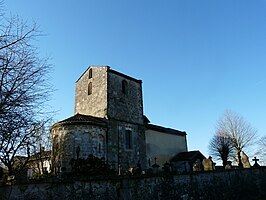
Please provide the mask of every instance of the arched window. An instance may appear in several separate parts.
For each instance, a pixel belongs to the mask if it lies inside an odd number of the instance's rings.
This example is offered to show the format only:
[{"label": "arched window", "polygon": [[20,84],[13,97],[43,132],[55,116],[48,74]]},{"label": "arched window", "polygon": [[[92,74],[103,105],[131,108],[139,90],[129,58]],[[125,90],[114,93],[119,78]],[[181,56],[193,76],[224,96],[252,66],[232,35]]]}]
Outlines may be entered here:
[{"label": "arched window", "polygon": [[122,92],[123,94],[127,94],[127,88],[128,84],[126,80],[123,80],[122,83]]},{"label": "arched window", "polygon": [[132,131],[127,129],[126,131],[125,129],[125,143],[126,149],[131,149],[132,147]]},{"label": "arched window", "polygon": [[92,84],[91,81],[88,85],[88,95],[92,94]]},{"label": "arched window", "polygon": [[93,78],[92,77],[92,69],[89,69],[89,79]]}]

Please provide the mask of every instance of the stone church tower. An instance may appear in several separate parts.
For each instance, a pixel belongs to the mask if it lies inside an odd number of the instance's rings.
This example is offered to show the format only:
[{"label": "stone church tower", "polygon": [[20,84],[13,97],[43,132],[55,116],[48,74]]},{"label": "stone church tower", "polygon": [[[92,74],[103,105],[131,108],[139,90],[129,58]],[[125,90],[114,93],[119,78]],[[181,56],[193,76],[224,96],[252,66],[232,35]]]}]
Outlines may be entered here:
[{"label": "stone church tower", "polygon": [[125,169],[129,167],[135,167],[139,162],[144,169],[146,164],[145,128],[144,124],[142,90],[142,81],[123,74],[113,70],[106,66],[90,66],[76,82],[75,107],[75,115],[67,119],[54,124],[51,130],[53,134],[53,150],[55,155],[54,157],[57,162],[61,162],[61,166],[69,170],[69,162],[71,158],[77,158],[76,148],[80,149],[79,156],[85,158],[90,154],[100,157],[104,157],[108,164],[115,166],[117,168],[119,164]]}]

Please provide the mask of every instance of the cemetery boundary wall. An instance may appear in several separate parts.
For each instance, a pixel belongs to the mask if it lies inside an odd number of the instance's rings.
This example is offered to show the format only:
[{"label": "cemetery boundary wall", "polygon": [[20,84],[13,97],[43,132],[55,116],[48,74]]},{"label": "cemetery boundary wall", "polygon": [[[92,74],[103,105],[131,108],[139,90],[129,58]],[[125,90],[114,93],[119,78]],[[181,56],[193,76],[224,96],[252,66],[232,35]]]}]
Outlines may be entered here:
[{"label": "cemetery boundary wall", "polygon": [[238,170],[218,171],[202,172],[190,174],[178,175],[163,175],[151,176],[147,175],[143,176],[127,176],[103,177],[94,178],[90,177],[57,179],[32,181],[28,183],[20,184],[15,184],[11,186],[0,186],[0,200],[26,200],[30,199],[47,200],[57,200],[61,199],[68,200],[80,199],[81,200],[90,199],[113,200],[111,199],[132,200],[145,200],[152,199],[156,200],[183,199],[224,199],[228,200],[233,199],[266,199],[266,167]]}]

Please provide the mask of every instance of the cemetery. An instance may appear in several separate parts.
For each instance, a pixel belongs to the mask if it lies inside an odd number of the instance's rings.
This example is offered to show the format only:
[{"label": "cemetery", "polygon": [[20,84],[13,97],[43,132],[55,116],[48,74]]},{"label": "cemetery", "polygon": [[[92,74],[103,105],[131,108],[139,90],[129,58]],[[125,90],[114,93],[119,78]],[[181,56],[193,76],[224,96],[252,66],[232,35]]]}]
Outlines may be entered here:
[{"label": "cemetery", "polygon": [[[40,147],[40,152],[28,157],[29,162],[25,169],[14,175],[8,175],[4,168],[0,168],[0,200],[19,199],[98,199],[159,199],[163,200],[174,199],[261,199],[266,198],[266,167],[260,165],[256,157],[250,162],[248,157],[242,150],[241,155],[241,166],[229,161],[223,166],[216,166],[211,156],[207,158],[199,151],[188,151],[186,136],[186,132],[151,124],[148,118],[143,114],[141,81],[110,69],[108,66],[94,66],[88,68],[86,72],[77,80],[76,91],[75,115],[54,124],[50,130],[53,137],[53,145],[51,151],[46,151]],[[88,86],[87,82],[95,83],[98,89],[93,93]],[[99,93],[104,94],[103,99],[99,99]],[[28,158],[19,157],[19,160]]]},{"label": "cemetery", "polygon": [[[220,166],[216,167],[211,158],[204,158],[201,163],[197,158],[193,165],[192,171],[176,171],[172,163],[166,163],[162,166],[156,165],[156,158],[150,168],[145,171],[141,171],[140,166],[136,169],[124,171],[120,168],[116,172],[111,166],[107,166],[105,161],[91,155],[86,160],[80,158],[71,160],[72,171],[67,173],[60,171],[54,176],[48,176],[41,178],[23,178],[17,179],[14,177],[6,177],[6,183],[0,186],[1,199],[72,199],[200,199],[262,199],[266,198],[266,191],[263,189],[266,188],[266,167],[260,166],[256,157],[252,161],[251,165],[248,158],[243,164],[247,168],[240,168],[236,166],[228,166],[224,168]],[[1,172],[2,180],[5,173]]]}]

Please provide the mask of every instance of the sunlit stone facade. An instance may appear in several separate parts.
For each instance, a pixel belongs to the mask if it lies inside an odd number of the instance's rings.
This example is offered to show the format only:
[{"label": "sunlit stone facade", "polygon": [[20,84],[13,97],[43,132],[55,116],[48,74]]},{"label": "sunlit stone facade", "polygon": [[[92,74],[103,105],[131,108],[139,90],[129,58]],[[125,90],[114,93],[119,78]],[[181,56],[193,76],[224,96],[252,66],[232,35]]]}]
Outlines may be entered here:
[{"label": "sunlit stone facade", "polygon": [[[136,167],[139,162],[143,170],[150,166],[149,165],[154,157],[160,158],[160,155],[164,155],[162,162],[167,160],[176,153],[183,151],[187,151],[186,137],[186,133],[162,127],[150,125],[147,118],[143,114],[142,81],[113,70],[106,66],[90,66],[76,82],[75,105],[74,116],[61,121],[54,124],[51,129],[53,137],[53,158],[54,166],[59,165],[63,169],[67,171],[71,171],[70,160],[74,158],[86,158],[91,154],[100,158],[104,158],[109,165],[118,169],[119,164],[124,171],[130,167]],[[163,141],[167,148],[163,148],[159,141]],[[169,140],[171,147],[167,147],[167,140]],[[146,138],[148,138],[148,145]],[[165,138],[164,140],[159,138]]]}]

